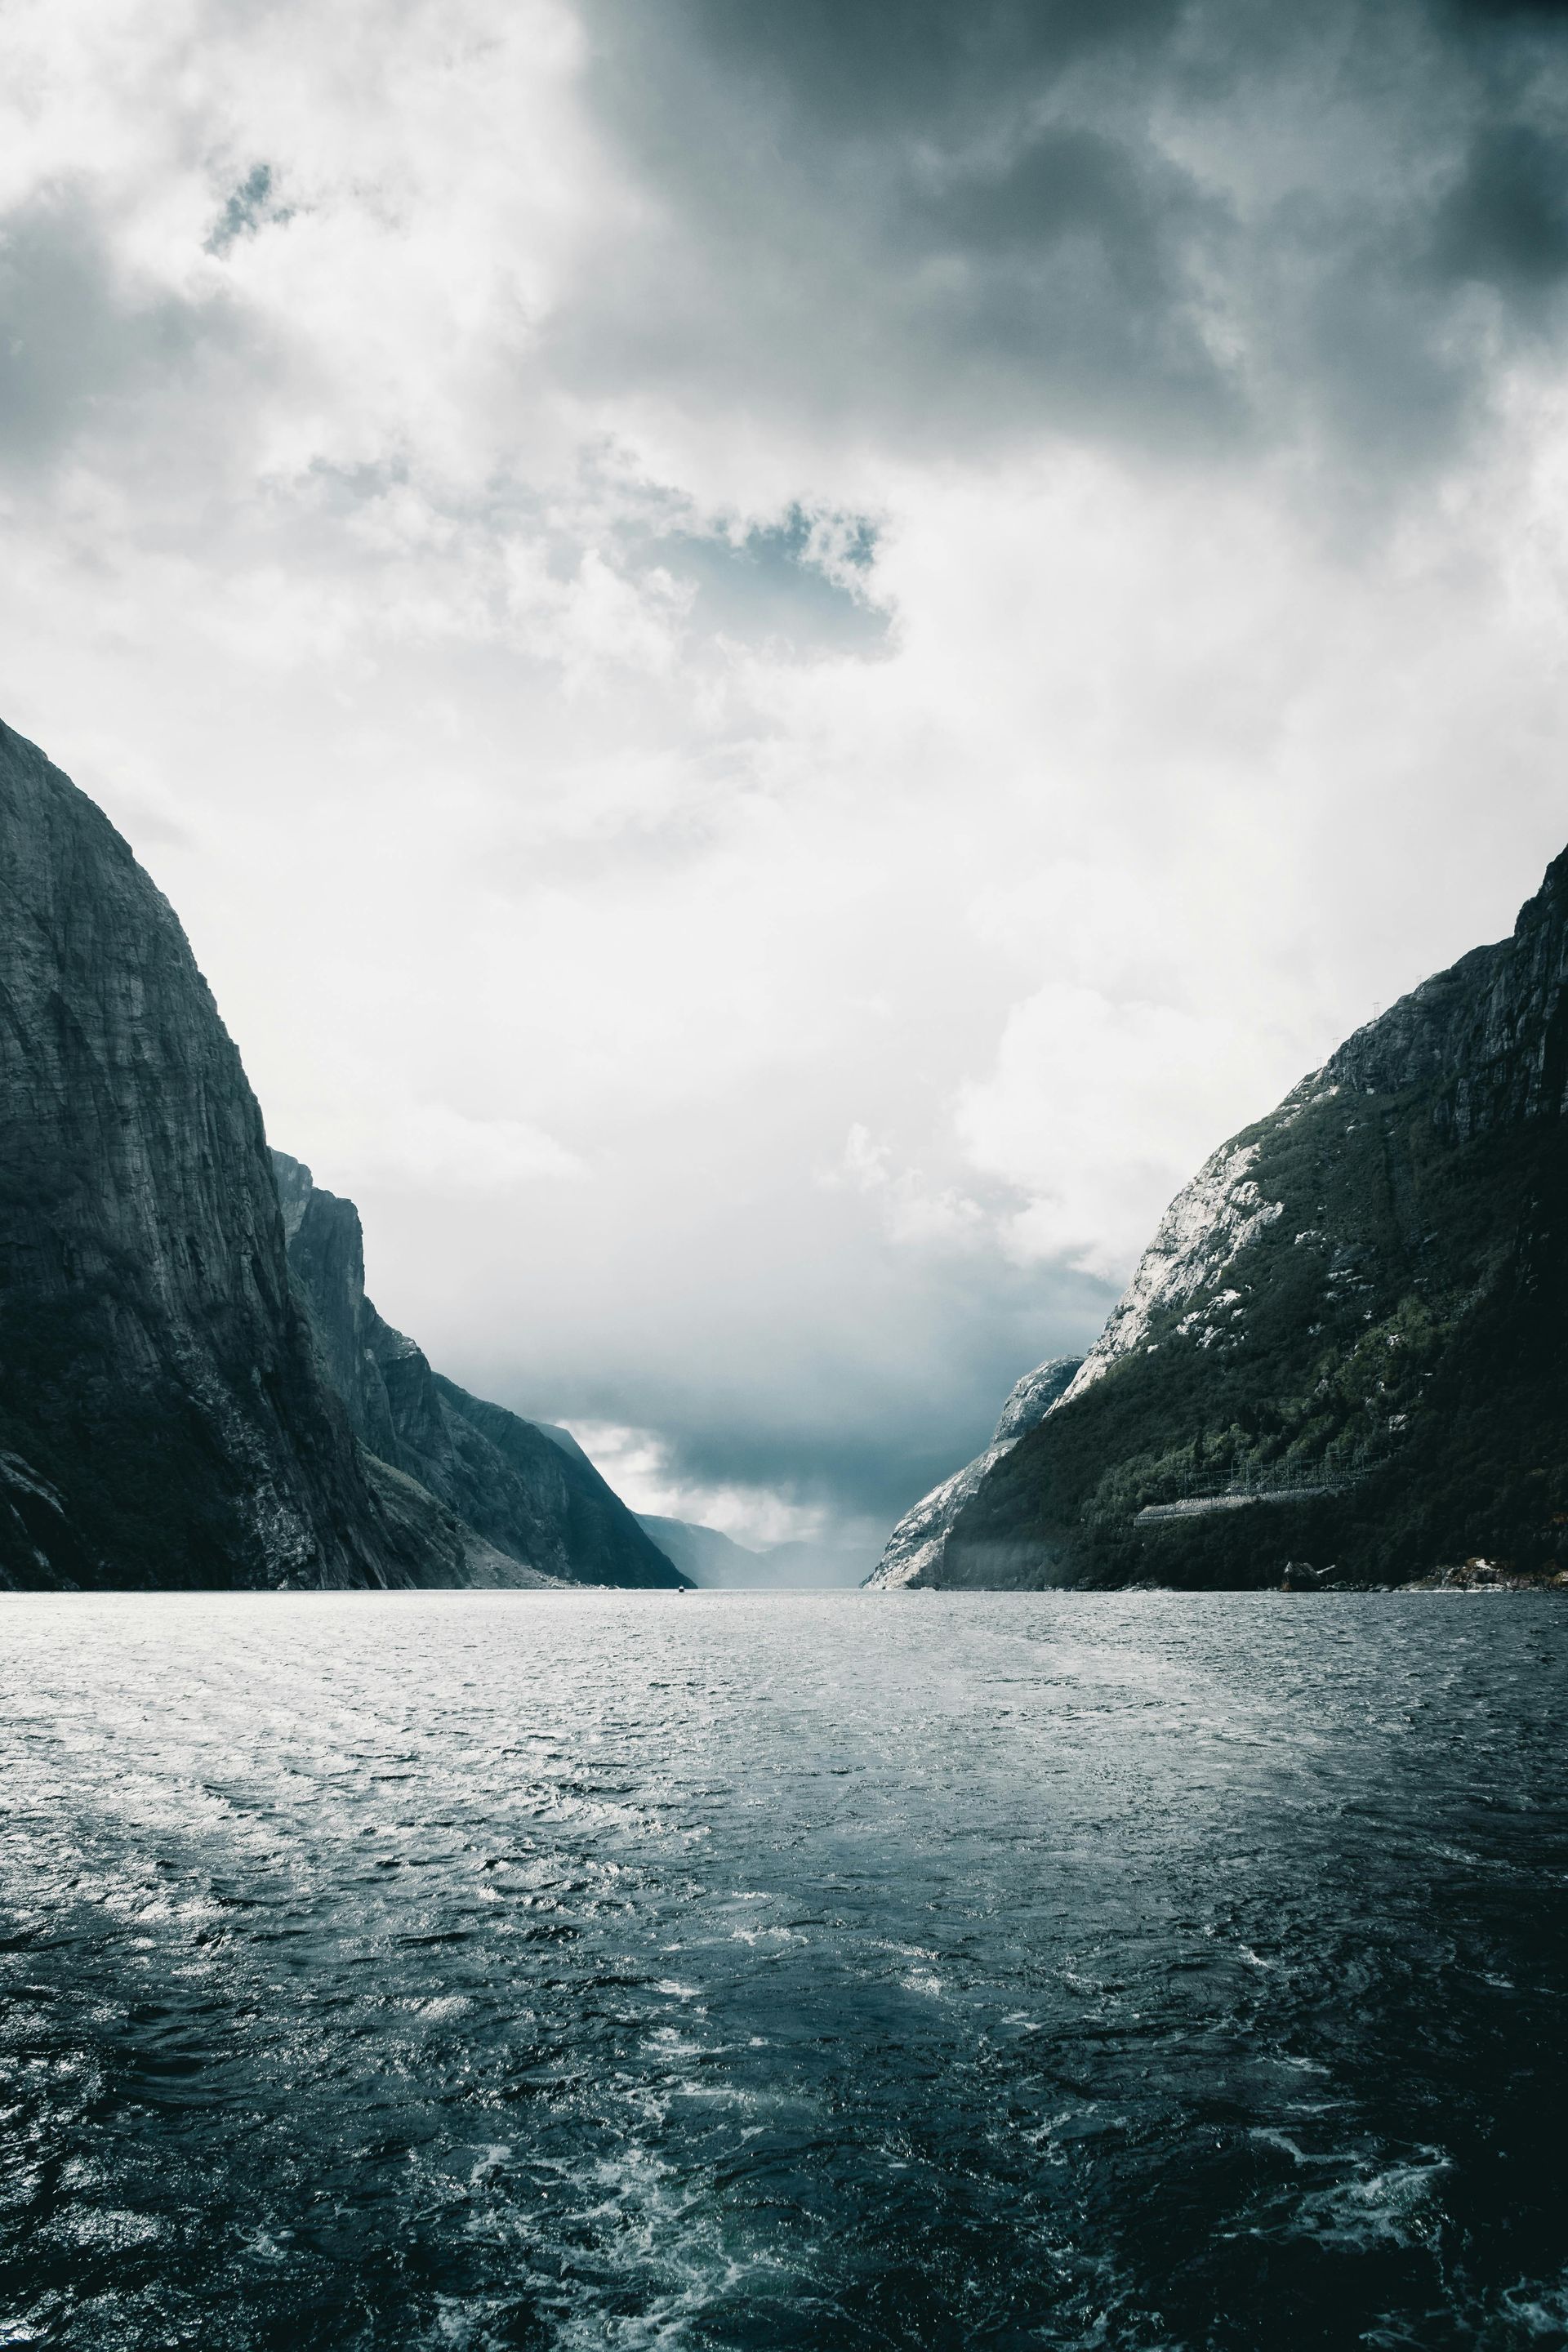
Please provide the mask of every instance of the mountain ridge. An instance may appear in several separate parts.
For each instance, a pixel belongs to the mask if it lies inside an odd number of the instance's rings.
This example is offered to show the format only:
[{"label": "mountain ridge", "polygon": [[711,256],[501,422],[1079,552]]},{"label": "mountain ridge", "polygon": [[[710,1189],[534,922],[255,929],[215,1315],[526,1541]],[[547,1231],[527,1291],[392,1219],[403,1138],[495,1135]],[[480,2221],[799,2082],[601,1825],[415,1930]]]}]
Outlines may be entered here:
[{"label": "mountain ridge", "polygon": [[865,1580],[865,1556],[856,1547],[794,1538],[762,1548],[742,1545],[714,1528],[652,1514],[639,1515],[640,1523],[698,1587],[705,1589],[763,1592],[852,1590]]},{"label": "mountain ridge", "polygon": [[272,1153],[293,1280],[307,1306],[323,1363],[356,1435],[370,1456],[416,1483],[500,1557],[552,1581],[679,1589],[687,1580],[642,1528],[566,1431],[542,1427],[468,1392],[434,1370],[420,1347],[382,1318],[365,1293],[362,1224],[354,1202],[316,1185],[307,1165],[275,1149]]},{"label": "mountain ridge", "polygon": [[25,738],[0,723],[0,879],[7,916],[0,948],[0,1582],[10,1587],[372,1585],[424,1581],[440,1564],[405,1523],[387,1517],[370,1486],[342,1410],[320,1373],[307,1318],[293,1292],[260,1110],[174,912],[102,812]]},{"label": "mountain ridge", "polygon": [[989,1467],[916,1580],[949,1588],[1072,1586],[1409,1582],[1473,1556],[1504,1559],[1526,1575],[1556,1575],[1568,1550],[1568,850],[1553,861],[1506,940],[1474,950],[1352,1035],[1270,1113],[1222,1145],[1170,1205],[1123,1296],[1070,1385],[1027,1438]]},{"label": "mountain ridge", "polygon": [[980,1454],[931,1490],[894,1525],[879,1563],[867,1580],[868,1589],[893,1590],[916,1584],[939,1566],[944,1544],[963,1507],[979,1488],[989,1470],[1043,1419],[1066,1391],[1085,1360],[1079,1355],[1052,1357],[1020,1378],[1005,1401],[990,1444]]},{"label": "mountain ridge", "polygon": [[268,1153],[259,1106],[175,914],[105,815],[27,740],[0,724],[0,884],[7,919],[0,939],[0,1589],[540,1585],[589,1580],[677,1587],[683,1582],[563,1431],[542,1432],[442,1379],[363,1299],[362,1236],[353,1205],[312,1194],[307,1170]]}]

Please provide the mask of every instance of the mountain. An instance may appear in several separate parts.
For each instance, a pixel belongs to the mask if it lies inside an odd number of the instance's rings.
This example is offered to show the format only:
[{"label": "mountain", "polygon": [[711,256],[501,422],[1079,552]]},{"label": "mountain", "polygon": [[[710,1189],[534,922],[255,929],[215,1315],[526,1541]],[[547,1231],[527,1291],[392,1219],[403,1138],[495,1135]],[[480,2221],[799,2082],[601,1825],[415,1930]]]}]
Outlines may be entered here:
[{"label": "mountain", "polygon": [[677,1585],[682,1581],[563,1431],[547,1434],[446,1381],[364,1301],[358,1215],[283,1160],[288,1227],[258,1105],[175,916],[105,816],[30,744],[0,725],[0,1588],[533,1585],[568,1580]]},{"label": "mountain", "polygon": [[343,1412],[321,1376],[308,1319],[290,1286],[281,1219],[259,1109],[174,914],[107,819],[34,745],[0,725],[0,1584],[8,1588],[370,1585],[443,1580],[460,1561],[446,1521],[388,1514],[372,1489]]},{"label": "mountain", "polygon": [[590,1458],[572,1433],[563,1427],[545,1422],[535,1422],[531,1424],[575,1460],[587,1465]]},{"label": "mountain", "polygon": [[959,1515],[994,1465],[1044,1419],[1078,1372],[1084,1359],[1077,1356],[1060,1356],[1047,1360],[1018,1380],[1006,1401],[987,1450],[924,1496],[895,1525],[879,1563],[867,1581],[874,1589],[895,1589],[921,1582],[938,1567],[945,1542]]},{"label": "mountain", "polygon": [[1098,1344],[1039,1426],[988,1468],[917,1580],[946,1587],[1402,1583],[1483,1559],[1526,1576],[1561,1574],[1568,1541],[1568,851],[1502,942],[1476,950],[1356,1034],[1267,1118],[1222,1146],[1171,1206]]},{"label": "mountain", "polygon": [[858,1548],[798,1539],[758,1550],[739,1544],[715,1528],[654,1515],[642,1515],[640,1524],[695,1584],[710,1589],[766,1591],[851,1589],[865,1580],[870,1556]]},{"label": "mountain", "polygon": [[773,1590],[854,1590],[863,1585],[877,1563],[874,1547],[806,1539],[794,1539],[773,1546],[762,1555]]},{"label": "mountain", "polygon": [[718,1529],[658,1515],[638,1514],[639,1523],[651,1539],[696,1587],[731,1589],[752,1587],[767,1580],[762,1573],[764,1556],[741,1545]]},{"label": "mountain", "polygon": [[416,1483],[508,1561],[560,1581],[678,1590],[687,1580],[617,1497],[567,1432],[538,1426],[436,1374],[418,1345],[386,1323],[365,1295],[362,1226],[355,1204],[315,1185],[308,1168],[282,1152],[272,1153],[293,1279],[308,1310],[325,1370],[388,1500],[381,1464]]}]

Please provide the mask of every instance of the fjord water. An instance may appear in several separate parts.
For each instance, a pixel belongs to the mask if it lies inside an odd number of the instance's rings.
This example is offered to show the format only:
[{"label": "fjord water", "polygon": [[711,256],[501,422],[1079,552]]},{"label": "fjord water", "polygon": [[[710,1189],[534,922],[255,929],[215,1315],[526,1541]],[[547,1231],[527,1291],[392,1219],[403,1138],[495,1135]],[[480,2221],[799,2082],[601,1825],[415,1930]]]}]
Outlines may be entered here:
[{"label": "fjord water", "polygon": [[15,1597],[0,1603],[5,1781],[0,2343],[85,2347],[1213,2347],[1539,2346],[1568,2337],[1568,1612],[1549,1597],[423,1594]]}]

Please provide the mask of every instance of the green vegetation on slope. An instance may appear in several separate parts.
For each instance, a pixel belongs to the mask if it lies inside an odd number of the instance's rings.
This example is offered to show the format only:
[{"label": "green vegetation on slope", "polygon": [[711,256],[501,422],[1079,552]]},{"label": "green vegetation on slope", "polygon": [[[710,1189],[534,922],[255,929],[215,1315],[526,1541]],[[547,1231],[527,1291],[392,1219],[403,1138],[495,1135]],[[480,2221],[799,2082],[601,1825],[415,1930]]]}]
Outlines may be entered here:
[{"label": "green vegetation on slope", "polygon": [[[1479,953],[1391,1014],[1393,1048],[1371,1030],[1235,1145],[1254,1150],[1245,1172],[1263,1205],[1242,1245],[1192,1286],[1156,1301],[1129,1349],[994,1468],[950,1538],[938,1580],[945,1584],[1278,1584],[1286,1562],[1308,1560],[1348,1581],[1403,1581],[1479,1553],[1537,1572],[1568,1560],[1568,1139],[1562,1112],[1565,1055],[1563,913],[1568,863],[1561,859],[1513,942]],[[1245,1507],[1136,1525],[1144,1507],[1241,1489],[1263,1497]],[[1413,1084],[1375,1084],[1416,1067]]]}]

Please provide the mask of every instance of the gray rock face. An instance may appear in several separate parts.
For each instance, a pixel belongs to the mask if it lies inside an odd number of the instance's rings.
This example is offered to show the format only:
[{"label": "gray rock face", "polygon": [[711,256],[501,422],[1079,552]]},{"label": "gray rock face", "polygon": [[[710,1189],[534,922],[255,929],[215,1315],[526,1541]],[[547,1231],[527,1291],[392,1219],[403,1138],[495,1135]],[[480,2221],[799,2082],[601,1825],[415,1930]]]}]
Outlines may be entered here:
[{"label": "gray rock face", "polygon": [[992,1443],[997,1453],[1006,1451],[1032,1431],[1060,1399],[1079,1370],[1083,1359],[1073,1354],[1054,1357],[1020,1379],[1007,1399],[998,1421]]},{"label": "gray rock face", "polygon": [[489,1543],[414,1478],[373,1454],[363,1453],[361,1460],[383,1514],[409,1550],[417,1554],[425,1564],[420,1581],[432,1586],[566,1590],[567,1580],[524,1565]]},{"label": "gray rock face", "polygon": [[687,1582],[565,1432],[541,1428],[500,1406],[479,1400],[435,1372],[418,1345],[386,1323],[365,1295],[362,1227],[354,1203],[313,1185],[309,1169],[281,1152],[273,1153],[291,1273],[309,1310],[323,1364],[361,1444],[395,1474],[416,1482],[504,1561],[454,1580],[518,1581],[514,1568],[556,1581],[670,1589]]},{"label": "gray rock face", "polygon": [[981,1454],[923,1497],[894,1528],[881,1559],[867,1582],[871,1589],[892,1590],[939,1580],[946,1539],[965,1503],[976,1493],[988,1471],[1051,1411],[1077,1374],[1083,1360],[1076,1355],[1052,1358],[1019,1380],[1005,1402],[990,1446]]},{"label": "gray rock face", "polygon": [[1554,1578],[1568,1565],[1568,853],[1563,853],[1504,941],[1471,952],[1352,1036],[1272,1113],[1221,1147],[1172,1204],[1101,1337],[1056,1408],[1029,1436],[992,1465],[959,1509],[927,1581],[984,1587],[1153,1582],[1179,1586],[1416,1581],[1476,1556],[1523,1575]]},{"label": "gray rock face", "polygon": [[1310,1087],[1336,1084],[1356,1093],[1391,1097],[1417,1087],[1430,1090],[1434,1124],[1458,1144],[1531,1119],[1562,1120],[1568,1113],[1568,1017],[1563,1005],[1568,979],[1568,854],[1565,849],[1548,868],[1540,891],[1521,908],[1510,939],[1472,951],[1448,971],[1427,981],[1341,1046]]},{"label": "gray rock face", "polygon": [[416,1581],[430,1562],[386,1517],[367,1483],[344,1415],[319,1372],[308,1322],[290,1288],[281,1221],[258,1108],[175,916],[103,814],[29,743],[0,725],[0,1583],[9,1587],[353,1585]]}]

